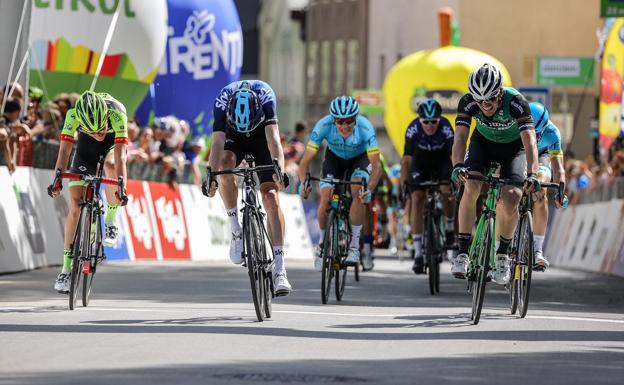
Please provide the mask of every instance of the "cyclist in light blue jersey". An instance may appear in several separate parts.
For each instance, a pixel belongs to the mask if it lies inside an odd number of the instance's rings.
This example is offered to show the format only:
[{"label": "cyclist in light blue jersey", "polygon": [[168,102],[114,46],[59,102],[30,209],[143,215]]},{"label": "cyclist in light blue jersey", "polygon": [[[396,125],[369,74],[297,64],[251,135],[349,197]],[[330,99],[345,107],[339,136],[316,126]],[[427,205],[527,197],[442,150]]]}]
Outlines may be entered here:
[{"label": "cyclist in light blue jersey", "polygon": [[[360,259],[359,244],[360,235],[365,214],[365,205],[371,201],[371,193],[377,185],[382,174],[379,150],[374,127],[365,117],[359,115],[359,105],[354,98],[346,96],[339,96],[330,103],[330,114],[324,117],[317,122],[312,132],[305,152],[301,161],[298,174],[300,182],[304,181],[311,161],[314,157],[323,141],[328,142],[322,169],[323,178],[334,178],[338,179],[349,178],[353,181],[363,180],[367,182],[367,189],[360,194],[358,186],[351,186],[351,195],[360,199],[353,199],[350,210],[352,237],[347,259],[347,263],[353,265],[358,264]],[[319,225],[321,232],[320,243],[323,239],[325,223],[333,188],[332,184],[320,183],[321,193],[318,215]],[[323,244],[318,244],[315,253],[315,269],[320,272],[322,265],[321,252]],[[371,255],[365,256],[362,261],[363,269],[368,270],[372,269]],[[306,199],[310,191],[300,187],[300,193]]]},{"label": "cyclist in light blue jersey", "polygon": [[[539,157],[539,168],[538,177],[540,181],[548,183],[552,181],[556,183],[565,182],[565,172],[563,158],[563,153],[561,147],[561,138],[559,130],[549,118],[549,114],[546,108],[542,104],[535,102],[529,104],[533,119],[538,143],[537,146]],[[546,231],[548,219],[548,206],[547,197],[544,190],[534,193],[536,197],[533,210],[534,226],[534,241],[535,261],[534,270],[543,271],[549,266],[549,263],[543,255],[542,247]],[[560,207],[559,201],[555,200],[556,208]]]}]

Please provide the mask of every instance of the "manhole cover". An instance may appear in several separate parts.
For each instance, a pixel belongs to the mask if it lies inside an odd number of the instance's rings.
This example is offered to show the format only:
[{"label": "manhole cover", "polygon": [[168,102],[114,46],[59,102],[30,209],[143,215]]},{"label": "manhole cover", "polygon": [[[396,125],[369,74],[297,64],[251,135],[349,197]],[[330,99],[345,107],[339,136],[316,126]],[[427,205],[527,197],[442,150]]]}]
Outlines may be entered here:
[{"label": "manhole cover", "polygon": [[357,383],[366,382],[366,380],[361,378],[340,376],[319,375],[309,374],[287,374],[265,373],[239,373],[235,374],[219,374],[212,376],[219,379],[255,382],[277,382],[286,384],[305,383]]}]

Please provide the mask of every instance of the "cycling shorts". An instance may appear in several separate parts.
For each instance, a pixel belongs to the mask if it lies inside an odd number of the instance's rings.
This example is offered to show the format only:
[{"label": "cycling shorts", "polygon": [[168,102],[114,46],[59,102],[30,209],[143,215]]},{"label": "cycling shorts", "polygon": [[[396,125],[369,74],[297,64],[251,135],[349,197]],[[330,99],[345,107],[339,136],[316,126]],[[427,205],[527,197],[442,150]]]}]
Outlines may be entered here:
[{"label": "cycling shorts", "polygon": [[[337,179],[348,178],[353,181],[356,178],[363,178],[364,182],[368,182],[372,168],[366,152],[349,159],[344,159],[339,157],[327,148],[322,167],[322,172],[323,178],[335,178]],[[320,182],[320,188],[332,187],[331,183],[324,182]]]},{"label": "cycling shorts", "polygon": [[[270,165],[273,163],[264,134],[247,137],[244,135],[227,132],[224,150],[233,152],[236,157],[236,166],[238,166],[244,159],[245,154],[251,154],[254,158],[255,166],[266,165]],[[274,172],[270,170],[268,171],[263,171],[258,173],[258,178],[261,184],[267,182],[274,182],[273,177]]]},{"label": "cycling shorts", "polygon": [[519,139],[509,143],[503,143],[493,142],[482,136],[479,132],[475,130],[472,135],[469,147],[465,157],[464,165],[471,171],[476,171],[486,175],[491,162],[495,161],[499,163],[501,167],[500,173],[501,177],[511,179],[515,182],[523,182],[526,177],[527,162],[522,141]]},{"label": "cycling shorts", "polygon": [[433,158],[426,160],[422,158],[418,160],[414,159],[411,164],[407,182],[408,182],[407,189],[408,192],[423,191],[427,188],[419,185],[422,182],[435,180],[442,181],[450,181],[452,170],[453,169],[450,157],[446,156],[438,159]]},{"label": "cycling shorts", "polygon": [[[77,173],[83,175],[95,175],[97,166],[100,156],[105,158],[114,147],[115,133],[110,133],[106,135],[103,141],[98,141],[89,135],[79,131],[74,153],[69,170],[72,173]],[[69,183],[70,186],[77,185],[84,185],[83,181],[73,181]]]}]

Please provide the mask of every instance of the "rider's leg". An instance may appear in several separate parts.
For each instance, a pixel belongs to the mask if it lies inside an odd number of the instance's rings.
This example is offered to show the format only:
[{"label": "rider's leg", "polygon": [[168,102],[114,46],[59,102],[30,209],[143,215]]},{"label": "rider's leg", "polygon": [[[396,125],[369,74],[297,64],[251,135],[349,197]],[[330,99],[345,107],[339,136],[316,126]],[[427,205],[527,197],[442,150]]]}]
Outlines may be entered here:
[{"label": "rider's leg", "polygon": [[482,183],[474,180],[468,180],[464,185],[464,190],[459,204],[458,217],[458,223],[459,227],[458,232],[458,245],[460,254],[464,253],[467,254],[469,249],[471,236],[476,217],[476,204],[480,194]]},{"label": "rider's leg", "polygon": [[70,195],[70,205],[68,214],[65,222],[64,237],[64,255],[62,272],[66,273],[71,271],[72,259],[71,248],[80,214],[81,209],[80,205],[83,199],[84,193],[86,188],[81,185],[77,184],[75,185],[70,185],[69,189]]},{"label": "rider's leg", "polygon": [[327,213],[333,189],[331,186],[321,186],[320,191],[320,199],[319,206],[317,211],[317,215],[320,232],[320,236],[319,245],[323,243]]},{"label": "rider's leg", "polygon": [[455,203],[452,197],[451,189],[449,185],[445,185],[440,187],[442,195],[443,203],[443,207],[446,219],[445,229],[446,231],[447,244],[451,244],[454,242],[453,238],[455,230]]},{"label": "rider's leg", "polygon": [[[534,231],[534,244],[535,264],[538,268],[538,270],[544,270],[549,264],[545,257],[543,255],[543,249],[542,251],[548,220],[548,202],[545,188],[540,191],[534,193],[533,219]],[[542,165],[542,157],[540,157],[540,170],[537,176],[542,183],[547,183],[551,182],[551,172],[549,164]]]},{"label": "rider's leg", "polygon": [[[359,196],[359,192],[361,187],[357,185],[350,186],[352,200],[350,209],[350,213],[352,236],[351,241],[350,248],[359,248],[359,244],[360,234],[365,218],[365,204],[360,201]],[[362,178],[358,178],[353,181],[358,181]]]},{"label": "rider's leg", "polygon": [[[233,234],[239,235],[242,231],[238,218],[237,201],[237,196],[238,192],[235,181],[235,177],[232,175],[220,175],[218,178],[219,192],[225,207],[228,216],[230,220],[230,226]],[[220,163],[220,170],[235,168],[237,162],[236,155],[231,151],[225,150]]]},{"label": "rider's leg", "polygon": [[[115,193],[117,190],[117,186],[109,185],[105,185],[105,192],[107,203],[107,207],[105,219],[105,223],[108,225],[114,224],[118,207],[118,200],[115,195]],[[114,158],[114,151],[110,150],[106,156],[104,163],[104,175],[109,178],[116,179],[116,172]]]},{"label": "rider's leg", "polygon": [[410,193],[411,201],[410,225],[412,230],[412,237],[415,257],[421,257],[423,226],[423,216],[425,197],[425,192],[422,190],[415,190]]},{"label": "rider's leg", "polygon": [[284,251],[283,252],[284,238],[284,222],[285,224],[283,213],[279,204],[279,196],[276,183],[271,182],[265,182],[260,185],[260,190],[264,207],[266,211],[267,215],[268,233],[272,243],[275,257],[275,273],[285,272]]}]

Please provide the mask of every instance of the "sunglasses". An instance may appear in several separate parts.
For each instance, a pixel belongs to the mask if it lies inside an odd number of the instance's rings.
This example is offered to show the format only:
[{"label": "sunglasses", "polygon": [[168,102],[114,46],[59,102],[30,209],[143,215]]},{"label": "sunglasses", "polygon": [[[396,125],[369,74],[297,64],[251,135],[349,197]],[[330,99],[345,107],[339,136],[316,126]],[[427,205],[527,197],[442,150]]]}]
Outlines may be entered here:
[{"label": "sunglasses", "polygon": [[439,119],[425,119],[421,120],[422,123],[427,125],[431,125],[435,124],[439,122]]},{"label": "sunglasses", "polygon": [[355,123],[355,118],[337,118],[334,120],[337,125],[350,125],[354,123]]},{"label": "sunglasses", "polygon": [[499,95],[500,94],[497,94],[487,99],[481,100],[476,100],[476,103],[480,105],[481,105],[487,102],[487,103],[491,104],[495,102],[498,99]]}]

